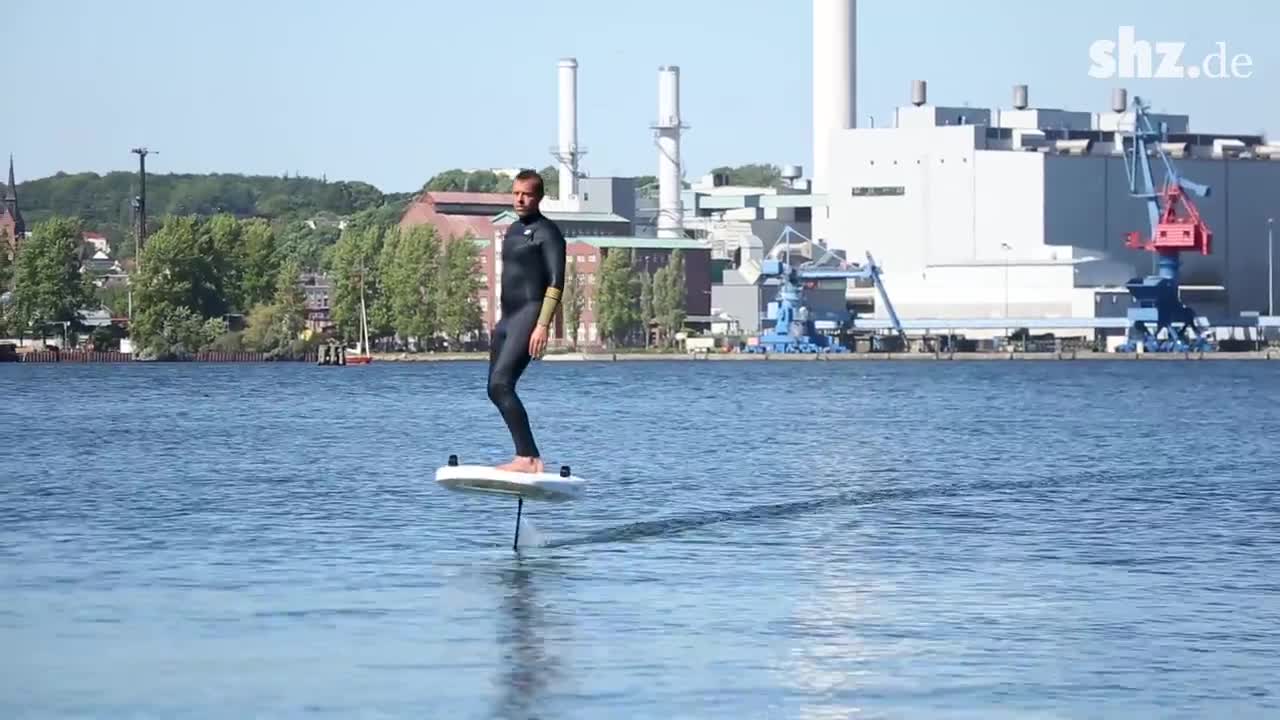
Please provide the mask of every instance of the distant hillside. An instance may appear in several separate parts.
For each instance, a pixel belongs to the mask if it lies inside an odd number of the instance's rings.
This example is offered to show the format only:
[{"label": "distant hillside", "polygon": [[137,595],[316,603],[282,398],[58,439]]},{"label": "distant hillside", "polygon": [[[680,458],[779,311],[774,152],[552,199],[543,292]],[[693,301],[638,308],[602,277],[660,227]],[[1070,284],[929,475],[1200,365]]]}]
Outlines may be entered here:
[{"label": "distant hillside", "polygon": [[[227,212],[239,217],[263,217],[283,225],[317,216],[343,216],[365,211],[383,210],[377,214],[396,217],[410,198],[408,193],[385,194],[369,183],[344,181],[336,182],[304,177],[250,176],[238,174],[147,174],[147,214],[151,225],[164,215],[208,215]],[[86,227],[103,233],[127,256],[130,243],[120,242],[131,236],[132,201],[138,190],[136,173],[120,171],[101,175],[95,173],[59,174],[19,184],[19,203],[29,226],[53,216],[77,216],[84,220]]]},{"label": "distant hillside", "polygon": [[[308,250],[300,256],[307,262],[318,262],[319,250],[336,240],[336,233],[321,230],[334,223],[321,223],[316,234],[303,231],[302,222],[313,218],[333,220],[345,215],[361,223],[395,224],[415,193],[383,193],[371,184],[359,181],[331,181],[321,178],[232,174],[147,174],[147,212],[152,233],[164,215],[211,215],[227,212],[239,218],[258,217],[269,219],[281,235],[315,234],[318,240],[306,243]],[[19,203],[29,227],[53,216],[77,216],[83,220],[85,228],[103,233],[111,243],[113,255],[122,260],[133,256],[132,201],[138,191],[136,171],[119,171],[101,175],[90,172],[73,174],[63,173],[19,184]],[[424,190],[510,191],[510,179],[488,171],[452,169],[438,173],[422,185]],[[754,164],[737,167],[720,167],[714,171],[727,173],[735,185],[780,185],[780,170],[774,165]],[[553,166],[543,168],[548,196],[557,196],[558,174]],[[654,176],[639,176],[636,181],[642,194],[656,195],[657,185]]]}]

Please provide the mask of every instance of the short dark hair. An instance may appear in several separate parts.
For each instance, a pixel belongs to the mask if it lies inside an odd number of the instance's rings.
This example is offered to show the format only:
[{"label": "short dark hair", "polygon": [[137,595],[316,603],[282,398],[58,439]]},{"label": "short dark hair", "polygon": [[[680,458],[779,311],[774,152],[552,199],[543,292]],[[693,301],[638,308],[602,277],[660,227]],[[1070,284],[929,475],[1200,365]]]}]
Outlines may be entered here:
[{"label": "short dark hair", "polygon": [[523,169],[515,176],[514,181],[534,181],[537,194],[541,196],[545,193],[543,177],[536,170],[530,169]]}]

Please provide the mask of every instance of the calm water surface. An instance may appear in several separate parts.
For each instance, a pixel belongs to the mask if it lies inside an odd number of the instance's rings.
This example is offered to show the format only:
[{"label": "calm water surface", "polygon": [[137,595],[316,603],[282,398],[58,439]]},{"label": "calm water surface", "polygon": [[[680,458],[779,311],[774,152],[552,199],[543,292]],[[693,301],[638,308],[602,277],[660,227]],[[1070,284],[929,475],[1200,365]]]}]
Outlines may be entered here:
[{"label": "calm water surface", "polygon": [[513,554],[514,501],[450,493],[434,485],[432,471],[454,452],[466,462],[505,461],[512,443],[485,394],[483,364],[459,363],[333,368],[293,365],[0,366],[0,592],[0,717],[288,717],[292,716],[489,718],[1278,717],[1280,706],[1280,363],[678,363],[536,364],[520,386],[545,457],[592,481],[586,498],[568,505],[527,504],[522,552]]}]

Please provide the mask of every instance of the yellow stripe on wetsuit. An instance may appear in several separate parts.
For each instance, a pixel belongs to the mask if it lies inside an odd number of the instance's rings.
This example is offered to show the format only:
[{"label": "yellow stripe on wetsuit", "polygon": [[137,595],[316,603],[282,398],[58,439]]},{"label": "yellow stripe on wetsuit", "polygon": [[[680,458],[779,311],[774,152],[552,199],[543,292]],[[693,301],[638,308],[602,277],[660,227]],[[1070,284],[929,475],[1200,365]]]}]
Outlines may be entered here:
[{"label": "yellow stripe on wetsuit", "polygon": [[554,315],[562,294],[560,289],[555,287],[548,287],[545,292],[540,314],[538,319],[537,324],[545,327],[549,325]]}]

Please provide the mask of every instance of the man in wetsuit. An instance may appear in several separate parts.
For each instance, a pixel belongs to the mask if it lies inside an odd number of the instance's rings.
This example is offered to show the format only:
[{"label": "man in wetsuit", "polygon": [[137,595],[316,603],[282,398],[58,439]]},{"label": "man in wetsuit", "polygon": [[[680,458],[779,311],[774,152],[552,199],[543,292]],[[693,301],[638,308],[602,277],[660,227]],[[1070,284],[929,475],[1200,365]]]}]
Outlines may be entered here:
[{"label": "man in wetsuit", "polygon": [[515,444],[515,458],[498,469],[535,473],[543,472],[543,463],[533,437],[526,411],[515,392],[515,385],[531,359],[540,357],[546,348],[549,329],[563,292],[566,260],[566,243],[559,228],[538,210],[544,193],[543,178],[534,170],[524,170],[517,175],[513,184],[513,205],[519,219],[506,230],[501,251],[502,264],[500,308],[501,317],[492,334],[488,387],[488,396],[501,413]]}]

